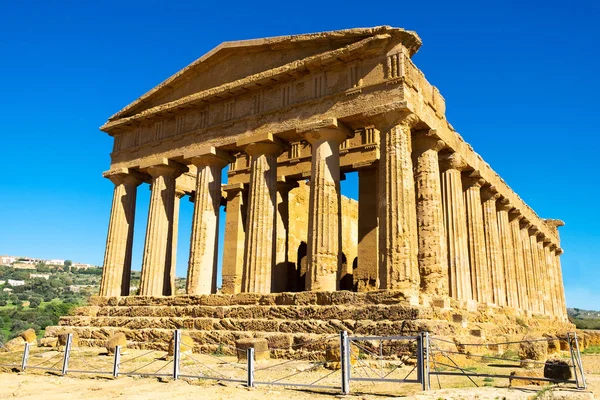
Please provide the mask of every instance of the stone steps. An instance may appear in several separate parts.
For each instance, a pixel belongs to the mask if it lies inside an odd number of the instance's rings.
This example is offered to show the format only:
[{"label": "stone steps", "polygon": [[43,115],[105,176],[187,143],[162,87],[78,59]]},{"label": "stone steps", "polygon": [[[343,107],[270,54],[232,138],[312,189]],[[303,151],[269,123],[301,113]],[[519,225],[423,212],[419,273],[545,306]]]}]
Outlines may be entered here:
[{"label": "stone steps", "polygon": [[[453,300],[438,302],[421,299],[417,305],[398,291],[364,293],[342,292],[324,293],[312,292],[271,294],[267,295],[251,294],[160,297],[137,297],[92,298],[89,306],[77,308],[71,316],[62,317],[58,326],[46,328],[46,336],[53,337],[65,332],[77,332],[82,346],[103,346],[107,338],[120,331],[125,334],[131,347],[164,350],[172,339],[174,329],[186,329],[194,339],[198,351],[214,351],[223,346],[234,346],[236,340],[249,337],[266,338],[271,349],[289,354],[299,351],[318,351],[299,344],[321,338],[336,338],[343,329],[352,335],[369,336],[409,335],[422,331],[430,331],[433,335],[460,339],[463,343],[475,341],[503,341],[508,338],[520,338],[526,334],[552,334],[572,330],[572,325],[540,316],[526,316],[514,309],[482,306],[466,309]],[[398,341],[394,346],[405,345]]]},{"label": "stone steps", "polygon": [[266,305],[206,306],[107,306],[99,307],[95,306],[81,307],[75,310],[76,315],[85,316],[110,317],[170,317],[208,318],[257,319],[263,318],[272,319],[287,319],[298,320],[309,319],[328,320],[332,319],[343,320],[389,320],[396,321],[431,318],[431,310],[414,306],[396,305],[369,305],[360,307],[344,305],[331,305],[327,306],[311,305],[304,306],[290,305],[282,305],[276,306]]}]

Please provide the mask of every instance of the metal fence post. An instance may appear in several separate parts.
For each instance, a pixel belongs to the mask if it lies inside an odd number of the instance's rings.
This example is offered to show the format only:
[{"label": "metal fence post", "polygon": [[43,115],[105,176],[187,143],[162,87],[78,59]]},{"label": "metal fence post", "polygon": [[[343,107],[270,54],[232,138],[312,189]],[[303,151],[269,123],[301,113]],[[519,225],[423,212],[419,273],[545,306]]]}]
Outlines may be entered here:
[{"label": "metal fence post", "polygon": [[255,349],[251,347],[247,349],[247,387],[254,387],[254,351]]},{"label": "metal fence post", "polygon": [[421,331],[417,337],[417,347],[416,352],[417,364],[416,369],[417,367],[417,379],[422,385],[422,389],[425,390],[424,369],[423,344],[424,346],[423,333]]},{"label": "metal fence post", "polygon": [[30,347],[30,345],[27,341],[25,344],[22,360],[21,366],[21,370],[24,371],[26,370],[27,363],[29,355]]},{"label": "metal fence post", "polygon": [[349,381],[350,365],[349,342],[347,330],[340,332],[340,359],[341,381],[341,390],[342,394],[346,395],[350,393]]},{"label": "metal fence post", "polygon": [[73,334],[69,333],[67,336],[67,340],[65,346],[64,353],[64,357],[62,371],[61,371],[63,376],[67,374],[70,354],[72,341]]},{"label": "metal fence post", "polygon": [[581,355],[578,343],[577,333],[575,332],[572,334],[574,335],[575,345],[575,349],[577,356],[577,364],[579,368],[580,373],[582,382],[581,388],[586,390],[587,386],[585,379],[583,368],[581,361]]},{"label": "metal fence post", "polygon": [[425,390],[429,390],[431,389],[430,382],[430,358],[429,360],[430,353],[430,349],[429,332],[425,332],[425,365],[424,371],[425,373],[424,379],[427,385]]},{"label": "metal fence post", "polygon": [[567,339],[569,347],[570,354],[573,367],[574,376],[577,388],[578,387],[579,389],[579,383],[577,370],[577,366],[575,362],[574,350],[572,342],[571,334],[567,331]]},{"label": "metal fence post", "polygon": [[180,347],[181,331],[178,329],[174,331],[174,336],[173,365],[173,380],[177,380],[179,376],[180,358]]},{"label": "metal fence post", "polygon": [[115,348],[114,356],[113,373],[113,377],[116,378],[117,378],[119,373],[120,357],[120,347],[118,344]]}]

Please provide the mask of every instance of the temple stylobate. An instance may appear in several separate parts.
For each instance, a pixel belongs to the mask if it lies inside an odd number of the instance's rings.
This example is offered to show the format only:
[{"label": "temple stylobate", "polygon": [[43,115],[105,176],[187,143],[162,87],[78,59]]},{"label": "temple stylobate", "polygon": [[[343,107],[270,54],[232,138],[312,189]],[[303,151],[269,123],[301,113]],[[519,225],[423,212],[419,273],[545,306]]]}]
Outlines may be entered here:
[{"label": "temple stylobate", "polygon": [[[480,305],[516,308],[530,314],[546,314],[567,321],[560,260],[559,220],[541,219],[458,134],[445,118],[445,100],[410,60],[422,43],[415,32],[386,26],[223,43],[112,116],[101,129],[114,138],[110,169],[103,174],[115,184],[100,296],[129,296],[137,187],[146,182],[151,188],[139,296],[174,296],[176,251],[179,203],[187,195],[194,203],[186,293],[191,295],[217,293],[218,273],[222,274],[222,293],[351,290],[357,291],[400,290],[411,302],[440,304],[454,300],[468,309]],[[308,223],[302,257],[296,257],[295,233],[290,231],[289,194],[297,185],[309,185],[309,198],[304,217]],[[344,228],[340,183],[349,172],[358,172],[358,230]],[[351,234],[357,242],[356,258],[347,261],[341,243]],[[224,243],[218,243],[220,206],[226,209]],[[218,260],[218,246],[224,246],[225,258]]]}]

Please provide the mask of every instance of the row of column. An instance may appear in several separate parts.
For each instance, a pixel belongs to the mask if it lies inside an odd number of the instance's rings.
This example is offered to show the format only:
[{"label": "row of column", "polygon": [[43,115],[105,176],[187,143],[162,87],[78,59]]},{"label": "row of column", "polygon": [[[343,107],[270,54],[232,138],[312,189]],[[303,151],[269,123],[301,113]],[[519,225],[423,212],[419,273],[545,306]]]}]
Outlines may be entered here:
[{"label": "row of column", "polygon": [[[362,254],[359,244],[359,264],[378,263],[377,276],[367,276],[359,290],[391,289],[445,296],[563,316],[565,308],[559,257],[562,251],[545,238],[491,187],[467,166],[458,154],[441,152],[447,146],[430,131],[412,131],[419,121],[413,114],[394,111],[369,116],[380,134],[380,161],[377,170],[363,171],[363,175],[372,175],[370,180],[361,178],[359,192],[376,190],[377,217],[366,222],[370,248],[378,244],[378,254]],[[242,185],[227,185],[227,214],[223,268],[223,292],[250,292],[267,293],[281,289],[284,284],[273,278],[276,266],[287,263],[285,208],[290,185],[277,176],[277,157],[286,148],[275,136],[244,144],[243,149],[250,157],[250,182],[247,194]],[[348,137],[345,129],[330,125],[301,132],[312,147],[306,289],[318,291],[337,290],[341,240],[339,145]],[[211,147],[188,157],[198,169],[187,284],[188,294],[207,294],[216,292],[217,241],[222,169],[231,159],[227,153]],[[171,162],[146,169],[152,178],[152,191],[142,269],[140,295],[169,295],[173,293],[174,265],[173,239],[178,198],[175,192],[175,180],[184,170],[177,164]],[[128,295],[136,188],[142,180],[132,174],[118,173],[109,176],[115,186],[100,295]],[[359,207],[364,207],[361,195]]]},{"label": "row of column", "polygon": [[446,146],[430,131],[414,133],[413,157],[415,170],[416,203],[419,246],[419,263],[422,291],[434,295],[448,295],[455,299],[518,308],[536,313],[545,314],[566,318],[566,310],[559,258],[562,250],[553,244],[515,209],[509,202],[475,172],[470,169],[457,153],[439,153]]}]

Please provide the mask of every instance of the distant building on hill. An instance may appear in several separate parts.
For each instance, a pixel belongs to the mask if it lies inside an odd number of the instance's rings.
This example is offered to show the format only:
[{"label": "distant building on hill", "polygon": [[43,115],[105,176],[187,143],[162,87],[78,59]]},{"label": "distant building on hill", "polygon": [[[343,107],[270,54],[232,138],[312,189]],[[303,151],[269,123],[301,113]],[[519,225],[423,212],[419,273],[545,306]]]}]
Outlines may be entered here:
[{"label": "distant building on hill", "polygon": [[50,276],[50,274],[32,273],[29,275],[30,279],[38,278],[42,278],[48,280]]},{"label": "distant building on hill", "polygon": [[14,287],[18,286],[22,286],[25,285],[25,281],[21,280],[16,280],[8,279],[8,283],[9,285]]},{"label": "distant building on hill", "polygon": [[98,267],[90,264],[74,263],[71,266],[71,268],[83,269],[98,268],[100,267]]},{"label": "distant building on hill", "polygon": [[0,256],[0,265],[10,265],[16,261],[17,259],[17,257],[13,256]]},{"label": "distant building on hill", "polygon": [[45,262],[47,265],[56,266],[64,266],[65,262],[65,260],[57,259],[52,259],[50,260],[45,260]]}]

